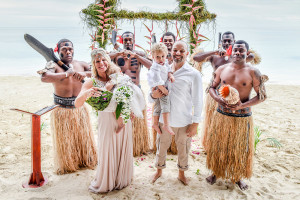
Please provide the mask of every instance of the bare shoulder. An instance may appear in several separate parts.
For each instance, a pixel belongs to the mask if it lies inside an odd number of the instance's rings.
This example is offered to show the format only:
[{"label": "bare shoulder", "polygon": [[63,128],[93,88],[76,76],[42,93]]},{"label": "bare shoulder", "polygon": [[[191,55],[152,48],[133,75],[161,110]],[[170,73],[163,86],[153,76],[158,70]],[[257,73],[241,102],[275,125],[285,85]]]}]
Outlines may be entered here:
[{"label": "bare shoulder", "polygon": [[255,78],[260,79],[261,75],[261,73],[259,69],[255,67],[253,67],[253,66],[249,64],[249,66],[248,64],[249,70],[250,72],[252,77]]},{"label": "bare shoulder", "polygon": [[79,68],[84,70],[85,71],[90,71],[91,69],[90,65],[87,63],[83,61],[81,61],[73,60],[72,64],[75,66],[79,67]]},{"label": "bare shoulder", "polygon": [[231,63],[229,63],[219,66],[215,72],[217,73],[218,72],[219,73],[223,71],[225,69],[229,67],[231,67]]},{"label": "bare shoulder", "polygon": [[80,61],[74,60],[73,61],[75,65],[75,63],[81,66],[84,66],[85,67],[90,65],[86,62],[84,61]]}]

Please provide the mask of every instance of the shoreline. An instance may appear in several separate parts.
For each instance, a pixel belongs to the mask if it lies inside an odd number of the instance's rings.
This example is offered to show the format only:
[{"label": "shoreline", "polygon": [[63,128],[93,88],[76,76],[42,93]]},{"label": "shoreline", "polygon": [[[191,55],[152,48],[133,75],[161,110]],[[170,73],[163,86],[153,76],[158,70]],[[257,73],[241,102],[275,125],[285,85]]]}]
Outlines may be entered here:
[{"label": "shoreline", "polygon": [[[287,81],[283,82],[279,81],[274,81],[270,80],[265,83],[267,85],[274,85],[291,86],[300,86],[300,80],[298,81]],[[31,74],[33,75],[28,74],[20,75],[16,75],[10,74],[12,75],[6,74],[0,74],[0,77],[3,78],[8,77],[6,78],[11,77],[11,78],[16,77],[34,77],[38,78],[41,77],[37,74],[35,75]],[[141,77],[141,83],[142,81],[146,81],[148,80],[143,77]],[[203,85],[208,85],[209,82],[205,81],[203,81]]]}]

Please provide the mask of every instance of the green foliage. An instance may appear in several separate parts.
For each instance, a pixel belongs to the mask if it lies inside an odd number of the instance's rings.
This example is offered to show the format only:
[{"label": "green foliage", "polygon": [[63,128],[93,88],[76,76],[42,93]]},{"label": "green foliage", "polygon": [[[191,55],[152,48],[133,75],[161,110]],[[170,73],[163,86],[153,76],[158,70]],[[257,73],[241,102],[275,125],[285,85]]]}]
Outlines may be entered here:
[{"label": "green foliage", "polygon": [[200,175],[200,170],[198,168],[197,171],[195,173],[196,175]]},{"label": "green foliage", "polygon": [[101,96],[97,97],[91,97],[86,100],[86,102],[90,105],[97,111],[103,111],[109,104],[113,95],[114,94],[108,91],[103,91]]},{"label": "green foliage", "polygon": [[[98,3],[91,4],[86,8],[81,11],[81,16],[84,22],[91,28],[96,28],[98,37],[96,39],[99,44],[99,46],[104,48],[108,42],[108,37],[113,28],[117,25],[115,20],[127,19],[130,20],[142,19],[146,19],[158,22],[161,21],[169,21],[173,20],[185,22],[189,25],[189,35],[190,43],[195,44],[190,46],[191,52],[195,47],[196,45],[200,44],[198,38],[194,38],[194,32],[197,32],[197,28],[202,22],[214,20],[216,18],[216,14],[212,14],[207,11],[205,7],[205,3],[201,0],[177,0],[179,8],[179,12],[175,12],[156,13],[148,12],[144,11],[136,12],[124,10],[116,10],[121,1],[119,0],[99,0]],[[109,16],[104,16],[105,12],[106,12],[105,8],[109,8]],[[103,20],[104,18],[108,19],[105,23]],[[111,26],[107,25],[111,23]]]},{"label": "green foliage", "polygon": [[265,133],[261,131],[257,125],[255,128],[254,126],[254,132],[255,136],[254,147],[256,152],[257,148],[257,144],[262,141],[267,140],[269,141],[270,146],[274,147],[278,149],[280,149],[282,146],[280,142],[275,138],[270,138],[272,137],[267,138],[263,138],[262,135]]},{"label": "green foliage", "polygon": [[117,104],[116,113],[116,118],[117,120],[120,116],[122,110],[123,104],[122,102],[121,102]]}]

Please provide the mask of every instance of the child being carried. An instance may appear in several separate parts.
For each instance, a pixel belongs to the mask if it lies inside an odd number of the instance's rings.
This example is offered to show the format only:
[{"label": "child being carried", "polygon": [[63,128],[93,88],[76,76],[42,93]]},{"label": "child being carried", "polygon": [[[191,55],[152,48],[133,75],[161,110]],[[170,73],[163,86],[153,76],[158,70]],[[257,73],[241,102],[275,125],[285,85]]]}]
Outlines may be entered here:
[{"label": "child being carried", "polygon": [[162,43],[156,43],[151,47],[151,52],[153,59],[153,63],[147,75],[148,83],[151,89],[157,87],[165,96],[154,100],[153,123],[152,127],[161,135],[161,131],[158,124],[159,120],[160,113],[162,113],[163,119],[163,123],[164,121],[163,127],[166,131],[172,135],[175,135],[169,124],[170,102],[166,85],[166,81],[170,80],[172,84],[175,80],[172,71],[171,67],[167,64],[166,59],[168,52],[167,47]]}]

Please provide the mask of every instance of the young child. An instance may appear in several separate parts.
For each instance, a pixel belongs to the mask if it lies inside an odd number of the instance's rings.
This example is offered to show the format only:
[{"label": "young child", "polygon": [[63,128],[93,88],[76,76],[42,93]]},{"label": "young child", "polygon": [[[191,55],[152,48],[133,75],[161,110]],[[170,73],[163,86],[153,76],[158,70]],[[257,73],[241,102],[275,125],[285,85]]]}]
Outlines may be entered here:
[{"label": "young child", "polygon": [[170,103],[168,95],[168,90],[164,88],[168,79],[173,83],[175,80],[171,68],[166,61],[168,50],[166,46],[162,43],[156,43],[151,47],[151,52],[153,59],[153,63],[147,75],[148,77],[148,83],[151,89],[154,87],[156,87],[163,92],[165,96],[155,100],[153,115],[153,123],[152,128],[154,128],[157,132],[161,134],[161,131],[158,124],[159,120],[160,113],[162,113],[163,119],[163,129],[172,135],[174,135],[173,131],[169,125],[169,121]]}]

